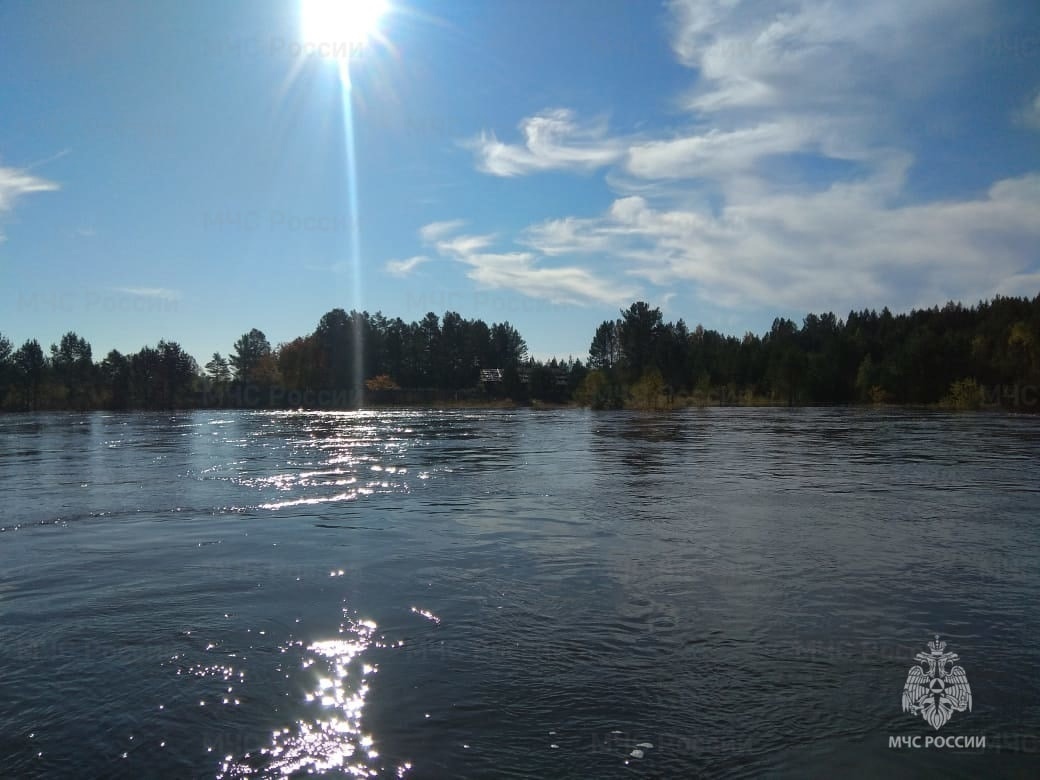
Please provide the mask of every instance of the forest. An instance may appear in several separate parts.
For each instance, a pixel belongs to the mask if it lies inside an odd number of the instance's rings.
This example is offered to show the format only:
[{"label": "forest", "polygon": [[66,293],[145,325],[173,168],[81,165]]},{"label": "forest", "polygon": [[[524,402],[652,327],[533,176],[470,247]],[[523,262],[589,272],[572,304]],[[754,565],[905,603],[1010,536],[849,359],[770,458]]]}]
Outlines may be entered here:
[{"label": "forest", "polygon": [[175,341],[162,340],[128,355],[113,349],[97,362],[90,343],[71,330],[46,351],[34,338],[17,347],[0,333],[0,409],[11,411],[112,409],[253,408],[354,408],[358,406],[508,403],[521,404],[578,404],[595,408],[668,408],[691,405],[777,405],[870,404],[937,405],[960,409],[999,408],[1035,412],[1040,408],[1040,294],[1036,298],[1000,297],[968,307],[958,303],[895,314],[886,309],[851,312],[843,320],[832,313],[806,315],[801,324],[777,317],[767,333],[735,336],[664,320],[661,310],[639,301],[597,326],[586,359],[533,360],[522,335],[508,322],[490,324],[451,311],[410,323],[378,313],[332,310],[323,316],[312,333],[274,347],[256,327],[241,335],[226,356],[216,352],[202,366]]}]

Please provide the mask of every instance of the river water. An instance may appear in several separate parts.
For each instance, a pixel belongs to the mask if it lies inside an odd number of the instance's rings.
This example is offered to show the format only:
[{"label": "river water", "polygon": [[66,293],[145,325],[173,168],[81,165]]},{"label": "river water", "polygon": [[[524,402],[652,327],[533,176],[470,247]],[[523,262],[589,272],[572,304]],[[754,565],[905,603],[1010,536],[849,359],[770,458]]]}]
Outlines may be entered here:
[{"label": "river water", "polygon": [[[662,414],[530,410],[41,415],[0,417],[0,774],[4,777],[665,777],[1035,777],[1040,769],[1040,418],[870,410],[704,409]],[[907,672],[937,633],[958,656],[972,690],[972,706],[936,730],[900,705]],[[924,747],[935,736],[975,738],[974,747]],[[889,747],[890,738],[917,736],[922,747]]]}]

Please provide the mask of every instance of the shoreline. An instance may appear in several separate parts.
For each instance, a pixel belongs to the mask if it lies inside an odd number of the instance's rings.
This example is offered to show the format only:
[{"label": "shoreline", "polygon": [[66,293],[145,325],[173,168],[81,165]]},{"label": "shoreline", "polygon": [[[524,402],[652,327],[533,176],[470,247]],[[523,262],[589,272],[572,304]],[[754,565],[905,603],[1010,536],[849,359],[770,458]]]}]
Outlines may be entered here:
[{"label": "shoreline", "polygon": [[343,407],[302,407],[194,406],[159,408],[108,409],[104,408],[74,409],[0,410],[0,417],[46,414],[84,414],[101,412],[109,414],[221,412],[333,412],[479,410],[527,410],[538,411],[583,410],[596,413],[606,412],[668,413],[692,409],[805,409],[890,410],[929,412],[1035,414],[1024,409],[991,404],[973,408],[959,408],[943,404],[843,403],[785,403],[764,401],[744,403],[695,402],[666,404],[655,406],[628,405],[610,408],[596,408],[578,403],[520,402],[502,400],[485,402],[463,401],[446,401],[427,404],[370,404],[359,408]]}]

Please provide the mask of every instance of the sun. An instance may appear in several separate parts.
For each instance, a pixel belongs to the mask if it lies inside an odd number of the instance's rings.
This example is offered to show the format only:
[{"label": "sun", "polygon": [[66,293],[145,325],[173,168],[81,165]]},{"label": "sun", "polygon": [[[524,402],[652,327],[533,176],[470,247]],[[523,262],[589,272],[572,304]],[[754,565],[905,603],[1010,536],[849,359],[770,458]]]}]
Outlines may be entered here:
[{"label": "sun", "polygon": [[302,36],[307,47],[325,57],[337,57],[337,48],[354,50],[365,45],[376,32],[379,24],[388,7],[387,0],[301,0],[300,15]]}]

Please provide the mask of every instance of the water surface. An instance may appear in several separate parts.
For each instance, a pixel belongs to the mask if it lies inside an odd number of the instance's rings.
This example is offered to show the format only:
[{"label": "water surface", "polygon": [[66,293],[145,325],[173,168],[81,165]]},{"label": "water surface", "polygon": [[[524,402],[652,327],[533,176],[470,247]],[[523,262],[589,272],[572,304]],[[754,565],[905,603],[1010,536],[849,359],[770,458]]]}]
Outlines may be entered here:
[{"label": "water surface", "polygon": [[[331,777],[793,777],[1034,776],[1040,764],[1040,557],[1039,420],[1027,417],[850,410],[707,409],[655,415],[561,411],[118,414],[4,416],[0,422],[0,774],[6,777],[276,777],[316,773]],[[959,654],[973,689],[973,711],[956,714],[939,734],[987,736],[985,751],[889,749],[888,736],[936,733],[899,706],[906,671],[936,632]]]}]

